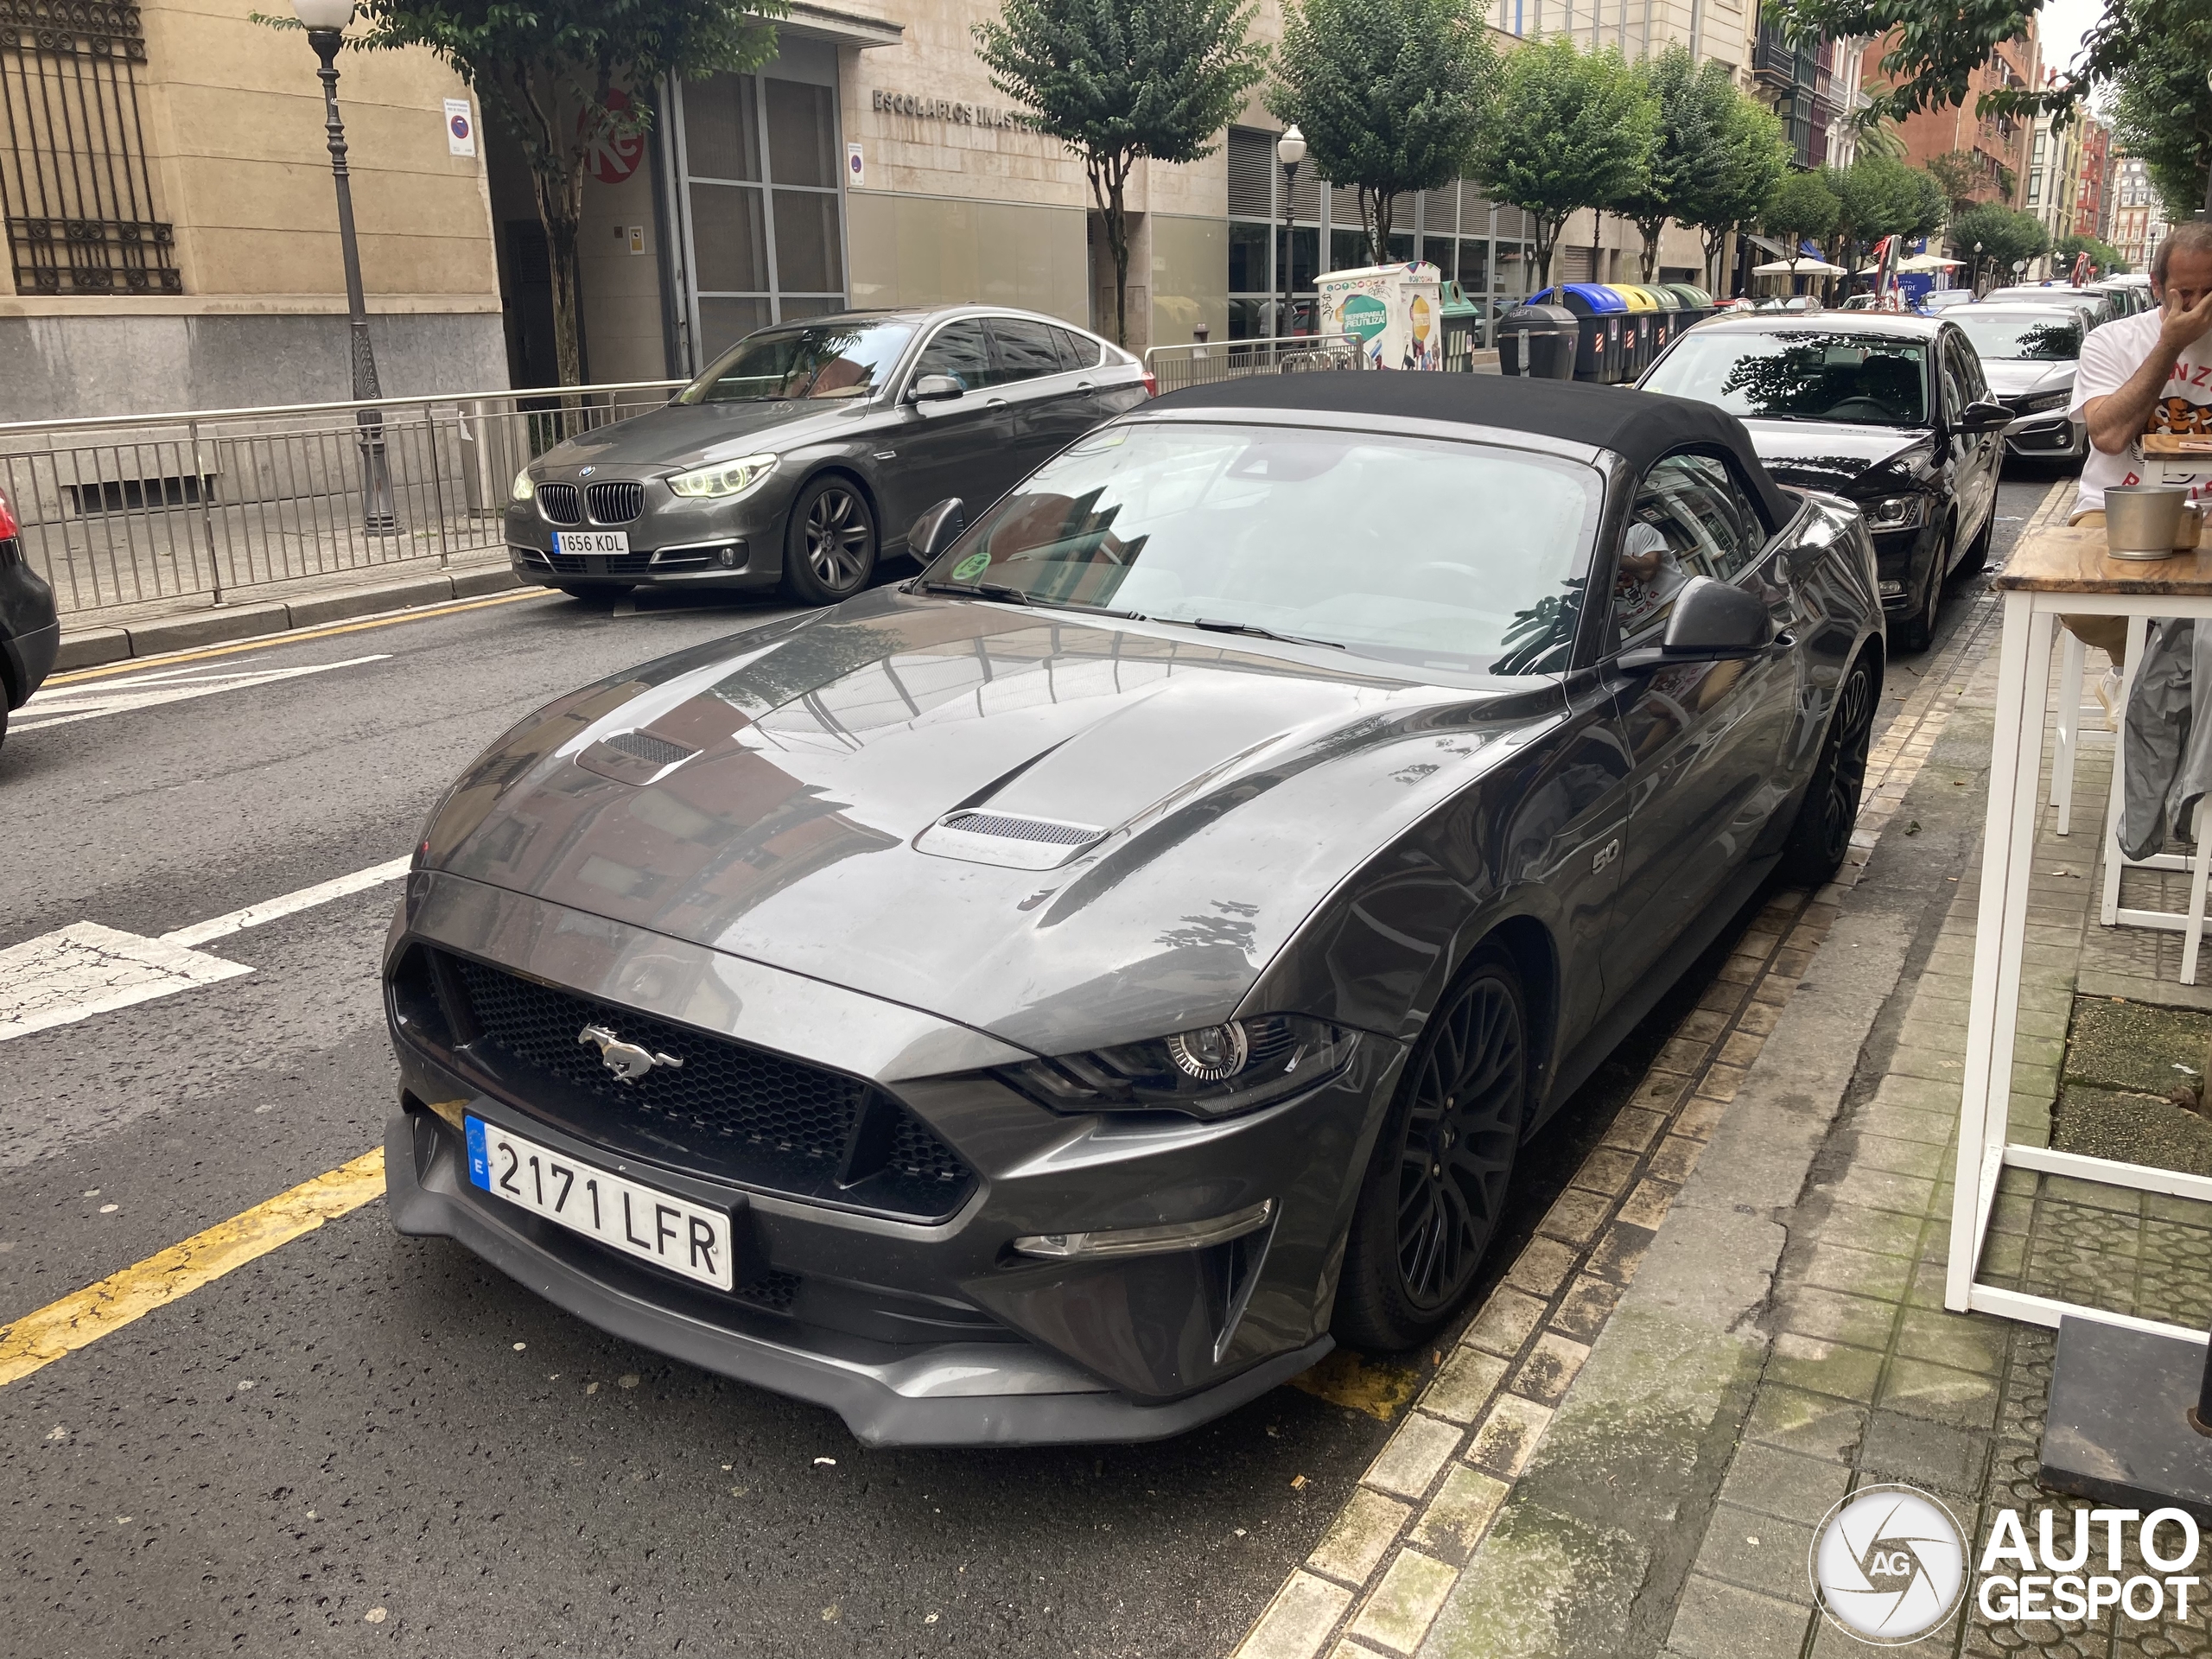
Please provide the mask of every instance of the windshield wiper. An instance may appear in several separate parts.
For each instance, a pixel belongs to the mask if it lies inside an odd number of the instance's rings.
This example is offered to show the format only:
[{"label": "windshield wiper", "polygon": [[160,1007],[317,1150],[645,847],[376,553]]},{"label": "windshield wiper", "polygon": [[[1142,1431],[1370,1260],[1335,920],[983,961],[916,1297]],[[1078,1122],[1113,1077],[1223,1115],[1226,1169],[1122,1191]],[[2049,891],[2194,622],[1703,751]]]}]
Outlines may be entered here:
[{"label": "windshield wiper", "polygon": [[[1254,624],[1212,619],[1192,619],[1184,624],[1204,631],[1236,633],[1282,642],[1338,649],[1345,649],[1342,642],[1287,634]],[[1158,619],[1164,620],[1176,620],[1179,619]]]},{"label": "windshield wiper", "polygon": [[1027,592],[1006,584],[992,583],[966,583],[926,582],[920,585],[925,592],[947,593],[979,597],[1025,606],[1032,602]]}]

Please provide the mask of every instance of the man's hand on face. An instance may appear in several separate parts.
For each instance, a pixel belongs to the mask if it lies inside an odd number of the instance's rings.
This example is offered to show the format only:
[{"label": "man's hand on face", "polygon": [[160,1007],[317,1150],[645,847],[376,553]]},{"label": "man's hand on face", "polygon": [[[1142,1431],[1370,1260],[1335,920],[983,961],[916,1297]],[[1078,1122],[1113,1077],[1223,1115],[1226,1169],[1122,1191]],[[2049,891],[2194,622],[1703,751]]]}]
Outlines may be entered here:
[{"label": "man's hand on face", "polygon": [[2189,260],[2191,270],[2183,272],[2182,257],[2177,257],[2163,288],[2160,345],[2169,354],[2178,354],[2212,330],[2212,284],[2202,282],[2202,274],[2192,268],[2202,262]]}]

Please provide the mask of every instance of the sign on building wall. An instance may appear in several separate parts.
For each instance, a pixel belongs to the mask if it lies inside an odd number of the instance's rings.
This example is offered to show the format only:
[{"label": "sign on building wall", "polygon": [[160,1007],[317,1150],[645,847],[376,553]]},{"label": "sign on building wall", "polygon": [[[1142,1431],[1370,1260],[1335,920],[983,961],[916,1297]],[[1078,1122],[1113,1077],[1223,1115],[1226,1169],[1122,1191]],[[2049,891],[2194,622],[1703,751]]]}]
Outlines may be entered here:
[{"label": "sign on building wall", "polygon": [[955,100],[877,88],[872,92],[872,107],[874,111],[895,113],[966,125],[995,128],[1014,128],[1024,124],[1017,111]]},{"label": "sign on building wall", "polygon": [[478,153],[471,104],[467,99],[448,99],[442,101],[449,154],[454,156],[473,157]]},{"label": "sign on building wall", "polygon": [[862,146],[857,143],[848,143],[847,147],[847,182],[849,187],[856,188],[865,188],[865,172]]}]

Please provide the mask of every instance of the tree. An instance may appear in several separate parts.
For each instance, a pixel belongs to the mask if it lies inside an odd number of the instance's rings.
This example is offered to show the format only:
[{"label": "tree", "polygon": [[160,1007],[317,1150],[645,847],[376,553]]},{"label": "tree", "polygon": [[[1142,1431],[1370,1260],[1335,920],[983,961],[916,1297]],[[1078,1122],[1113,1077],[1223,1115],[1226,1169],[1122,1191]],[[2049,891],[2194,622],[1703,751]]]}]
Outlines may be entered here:
[{"label": "tree", "polygon": [[1526,43],[1506,55],[1496,108],[1473,156],[1472,169],[1493,198],[1524,208],[1535,220],[1535,253],[1541,286],[1549,286],[1552,253],[1568,218],[1577,210],[1599,208],[1632,194],[1647,172],[1658,131],[1658,111],[1616,48],[1585,54],[1566,35],[1554,35]]},{"label": "tree", "polygon": [[1319,175],[1333,185],[1354,187],[1374,265],[1387,261],[1395,197],[1443,185],[1462,173],[1495,92],[1500,58],[1478,14],[1453,0],[1294,0],[1285,9],[1283,35],[1267,106],[1280,118],[1300,128]]},{"label": "tree", "polygon": [[1726,163],[1727,122],[1735,92],[1727,67],[1713,60],[1698,67],[1685,47],[1675,43],[1631,72],[1658,111],[1657,137],[1647,173],[1636,188],[1605,205],[1637,226],[1643,242],[1641,278],[1646,283],[1655,279],[1661,236],[1669,218],[1692,225],[1706,212],[1707,196]]},{"label": "tree", "polygon": [[784,0],[537,0],[525,8],[492,0],[360,0],[364,27],[348,43],[361,51],[423,47],[452,67],[518,143],[529,170],[548,248],[557,369],[561,385],[577,385],[582,378],[578,247],[587,166],[594,150],[639,139],[653,120],[647,91],[665,79],[692,79],[755,67],[775,54],[777,33],[769,20],[785,13]]},{"label": "tree", "polygon": [[1248,37],[1253,9],[1235,0],[1006,0],[999,18],[974,25],[971,32],[995,88],[1027,111],[1033,128],[1065,144],[1084,164],[1115,267],[1116,339],[1126,344],[1128,232],[1125,201],[1128,181],[1141,160],[1185,164],[1205,157],[1263,73],[1267,51]]},{"label": "tree", "polygon": [[2207,85],[2205,57],[2191,59],[2171,41],[2145,41],[2135,60],[2119,80],[2114,111],[2115,143],[2145,160],[2170,222],[2184,222],[2209,201],[2206,182],[2208,161],[2212,161],[2212,86]]},{"label": "tree", "polygon": [[2069,233],[2056,239],[2051,250],[2058,263],[2062,275],[2069,272],[2077,257],[2085,252],[2088,255],[2094,272],[2101,276],[2120,274],[2126,270],[2126,263],[2112,245],[2094,236]]},{"label": "tree", "polygon": [[1841,208],[1835,194],[1818,173],[1800,171],[1784,179],[1766,207],[1760,221],[1768,234],[1785,243],[1793,281],[1804,240],[1823,238],[1834,230]]},{"label": "tree", "polygon": [[1927,172],[1880,154],[1865,154],[1847,168],[1823,168],[1821,175],[1840,202],[1833,251],[1840,264],[1855,267],[1859,254],[1885,237],[1895,236],[1909,241],[1940,229],[1948,213],[1948,201],[1942,187]]},{"label": "tree", "polygon": [[1980,266],[1988,265],[1997,272],[2000,284],[2014,280],[2013,265],[2035,259],[2050,249],[2049,231],[2036,215],[2007,207],[1999,203],[1989,202],[1974,206],[1952,220],[1948,234],[1961,258],[1972,261],[1977,278]]},{"label": "tree", "polygon": [[1976,204],[1987,181],[1982,162],[1974,152],[1967,150],[1953,150],[1930,157],[1926,168],[1946,194],[1953,215],[1961,213]]},{"label": "tree", "polygon": [[1757,223],[1789,170],[1789,153],[1780,121],[1774,112],[1731,86],[1732,99],[1724,124],[1721,167],[1709,183],[1694,223],[1702,233],[1709,284],[1717,289],[1726,276],[1720,263],[1729,238]]}]

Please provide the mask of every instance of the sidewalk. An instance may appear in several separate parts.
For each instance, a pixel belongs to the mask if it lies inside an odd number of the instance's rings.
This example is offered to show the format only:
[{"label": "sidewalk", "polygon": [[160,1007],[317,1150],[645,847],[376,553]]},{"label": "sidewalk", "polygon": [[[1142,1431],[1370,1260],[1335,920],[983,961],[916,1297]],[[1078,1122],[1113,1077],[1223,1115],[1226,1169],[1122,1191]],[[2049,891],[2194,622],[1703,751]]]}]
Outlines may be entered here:
[{"label": "sidewalk", "polygon": [[[1998,631],[1996,601],[1985,597],[1891,723],[1873,754],[1858,852],[1832,887],[1776,898],[1396,1432],[1330,1532],[1247,1635],[1239,1659],[1573,1656],[1575,1659],[1786,1659],[1868,1652],[1815,1611],[1806,1563],[1815,1524],[1857,1485],[1899,1479],[1940,1495],[1977,1541],[1997,1508],[2073,1507],[2034,1486],[2055,1332],[1942,1308]],[[2178,938],[2095,926],[2095,867],[2112,740],[2100,727],[2084,735],[2072,836],[2038,837],[2013,1109],[2014,1138],[2048,1140],[2067,1057],[2075,995],[2212,1007],[2212,996],[2175,985]],[[1984,1277],[2190,1324],[2212,1312],[2212,1215],[2202,1206],[2013,1171],[1998,1203]],[[1944,1630],[1899,1653],[2162,1655],[2212,1653],[2203,1626],[1988,1624],[1967,1599]]]}]

